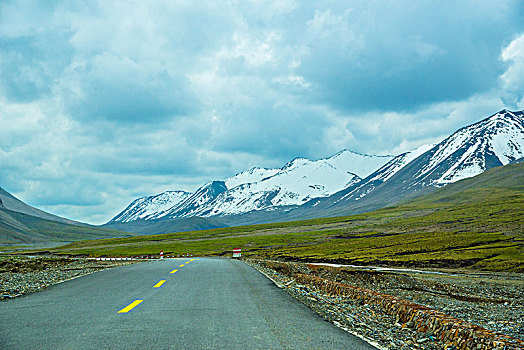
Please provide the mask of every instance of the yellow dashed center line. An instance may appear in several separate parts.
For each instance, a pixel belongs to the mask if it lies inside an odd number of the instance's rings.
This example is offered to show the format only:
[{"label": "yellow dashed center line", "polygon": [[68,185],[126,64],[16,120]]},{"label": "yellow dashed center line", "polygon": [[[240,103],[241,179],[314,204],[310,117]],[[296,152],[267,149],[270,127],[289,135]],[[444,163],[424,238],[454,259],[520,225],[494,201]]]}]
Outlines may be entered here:
[{"label": "yellow dashed center line", "polygon": [[161,280],[156,284],[155,284],[153,288],[158,288],[163,285],[166,281],[167,280]]},{"label": "yellow dashed center line", "polygon": [[[124,308],[117,312],[120,313],[127,313],[141,303],[144,300],[136,300]],[[160,281],[156,283],[153,287],[154,288],[158,288],[162,286],[166,281],[167,280],[160,280]],[[184,267],[186,265],[190,262],[196,260],[192,258],[191,260],[185,263],[186,264],[181,264],[180,267]],[[170,274],[174,274],[179,270],[175,269],[170,272]],[[196,259],[197,260],[199,260],[200,259]]]},{"label": "yellow dashed center line", "polygon": [[124,308],[117,312],[120,313],[126,313],[133,309],[135,307],[143,301],[144,300],[136,300]]}]

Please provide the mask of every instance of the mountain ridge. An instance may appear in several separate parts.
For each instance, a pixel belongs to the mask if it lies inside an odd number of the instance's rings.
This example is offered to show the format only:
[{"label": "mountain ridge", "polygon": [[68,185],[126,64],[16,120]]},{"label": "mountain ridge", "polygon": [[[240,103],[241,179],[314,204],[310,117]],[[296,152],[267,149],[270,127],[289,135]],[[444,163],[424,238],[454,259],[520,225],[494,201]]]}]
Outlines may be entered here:
[{"label": "mountain ridge", "polygon": [[[377,156],[362,154],[345,149],[330,157],[314,160],[298,156],[277,169],[253,167],[243,172],[238,173],[224,180],[225,188],[211,196],[202,197],[198,203],[194,202],[199,193],[205,190],[207,184],[198,189],[190,198],[175,204],[168,210],[148,217],[127,212],[131,205],[122,212],[116,215],[109,223],[119,222],[124,216],[127,222],[139,219],[156,219],[164,217],[175,218],[198,216],[204,217],[242,214],[254,210],[289,210],[306,202],[312,198],[328,196],[354,183],[391,159],[391,156]],[[147,197],[149,198],[163,195],[162,194]]]},{"label": "mountain ridge", "polygon": [[[518,158],[524,157],[524,111],[502,110],[475,123],[462,127],[437,144],[421,146],[415,150],[395,156],[371,156],[344,149],[329,157],[316,160],[300,157],[294,158],[279,169],[273,169],[253,167],[224,180],[225,189],[188,210],[184,209],[184,202],[179,203],[163,215],[156,217],[177,218],[194,216],[209,217],[218,217],[229,225],[234,225],[237,219],[244,224],[348,214],[373,210],[406,198],[418,196],[459,180],[473,176],[495,166],[507,164]],[[365,166],[352,173],[346,166],[353,159],[373,159],[375,166]],[[336,186],[329,188],[329,177],[325,174],[332,174],[337,180]],[[297,169],[303,170],[309,168],[315,170],[301,175]],[[322,182],[315,180],[315,173],[321,174]],[[294,171],[301,176],[289,177]],[[339,180],[343,178],[347,181],[342,184]],[[238,178],[251,179],[242,181]]]},{"label": "mountain ridge", "polygon": [[26,214],[44,219],[55,221],[68,224],[83,225],[87,224],[65,218],[52,214],[48,213],[44,211],[31,206],[22,201],[1,187],[0,188],[0,207],[17,212]]},{"label": "mountain ridge", "polygon": [[[327,198],[319,199],[317,203],[307,203],[302,207],[290,213],[290,217],[311,217],[322,211],[323,216],[345,215],[351,213],[360,213],[380,208],[400,201],[427,193],[435,189],[457,181],[477,175],[496,166],[506,165],[512,160],[524,157],[524,111],[513,112],[502,110],[476,123],[461,128],[428,150],[422,153],[399,169],[385,181],[377,183],[372,183],[371,178],[379,175],[380,169],[374,174],[352,187],[341,191]],[[500,135],[506,135],[507,144],[512,145],[511,152],[498,144],[498,151],[492,152],[493,139],[500,139]],[[364,185],[371,182],[373,186],[372,190],[361,196]],[[455,169],[454,174],[448,171]],[[436,163],[435,159],[441,160]]]}]

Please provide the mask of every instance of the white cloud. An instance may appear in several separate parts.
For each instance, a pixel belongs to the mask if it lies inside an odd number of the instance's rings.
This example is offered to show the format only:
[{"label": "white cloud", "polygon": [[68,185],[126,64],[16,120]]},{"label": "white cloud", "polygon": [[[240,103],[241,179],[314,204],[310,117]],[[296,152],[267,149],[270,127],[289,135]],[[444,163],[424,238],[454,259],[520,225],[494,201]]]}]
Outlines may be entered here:
[{"label": "white cloud", "polygon": [[515,39],[506,47],[504,49],[501,56],[502,60],[509,65],[506,71],[501,77],[503,84],[504,93],[503,97],[506,104],[515,108],[522,109],[524,108],[524,32],[520,36]]},{"label": "white cloud", "polygon": [[290,0],[185,2],[179,1],[73,2],[1,1],[0,12],[0,185],[34,205],[64,216],[95,223],[107,221],[134,198],[171,189],[193,190],[206,181],[224,178],[252,166],[277,167],[296,156],[325,157],[343,148],[374,154],[399,153],[433,141],[504,107],[500,98],[523,109],[523,16],[511,1],[424,3],[370,1],[354,3],[323,1],[307,3]]}]

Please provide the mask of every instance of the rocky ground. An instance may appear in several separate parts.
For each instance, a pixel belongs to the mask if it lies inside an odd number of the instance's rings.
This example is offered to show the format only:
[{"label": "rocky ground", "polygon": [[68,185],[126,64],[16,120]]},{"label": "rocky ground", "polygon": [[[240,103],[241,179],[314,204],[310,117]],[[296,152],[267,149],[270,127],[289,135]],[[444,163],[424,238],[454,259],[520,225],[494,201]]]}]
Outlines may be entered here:
[{"label": "rocky ground", "polygon": [[129,264],[132,262],[114,261],[100,261],[81,259],[70,259],[47,257],[5,256],[0,256],[0,300],[9,299],[42,290],[52,285],[71,279],[98,271],[104,269]]},{"label": "rocky ground", "polygon": [[405,271],[377,271],[345,267],[333,267],[293,263],[282,263],[252,260],[247,262],[272,279],[289,293],[307,305],[323,317],[351,332],[360,335],[384,348],[393,349],[438,349],[449,348],[448,343],[440,341],[435,334],[416,331],[410,324],[401,324],[378,305],[368,304],[359,299],[354,299],[342,296],[330,296],[309,285],[297,283],[295,277],[297,273],[311,275],[332,281],[368,289],[397,297],[438,310],[448,315],[524,341],[524,276],[520,274],[476,273],[425,273]]}]

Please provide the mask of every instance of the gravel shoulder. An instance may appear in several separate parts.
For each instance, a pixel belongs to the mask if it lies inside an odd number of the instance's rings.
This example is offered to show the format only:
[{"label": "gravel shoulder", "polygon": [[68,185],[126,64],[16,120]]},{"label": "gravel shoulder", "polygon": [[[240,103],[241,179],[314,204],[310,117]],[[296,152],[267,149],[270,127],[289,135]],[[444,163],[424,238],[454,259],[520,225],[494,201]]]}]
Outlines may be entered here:
[{"label": "gravel shoulder", "polygon": [[359,299],[354,299],[342,296],[334,296],[323,293],[313,286],[305,284],[300,284],[295,281],[296,274],[306,274],[390,295],[438,310],[450,316],[517,339],[524,340],[524,278],[523,274],[499,273],[472,273],[461,271],[449,271],[442,273],[427,271],[423,273],[412,271],[381,271],[365,270],[348,267],[335,267],[296,263],[286,263],[258,260],[245,261],[275,281],[278,285],[326,319],[353,333],[358,334],[388,349],[442,349],[448,346],[447,342],[442,342],[431,332],[421,333],[403,324],[388,314],[378,305],[368,304]]},{"label": "gravel shoulder", "polygon": [[7,256],[6,256],[0,256],[0,300],[5,300],[18,297],[45,289],[52,285],[108,268],[130,264],[133,262],[115,261],[101,261],[81,259],[73,259],[50,257]]}]

